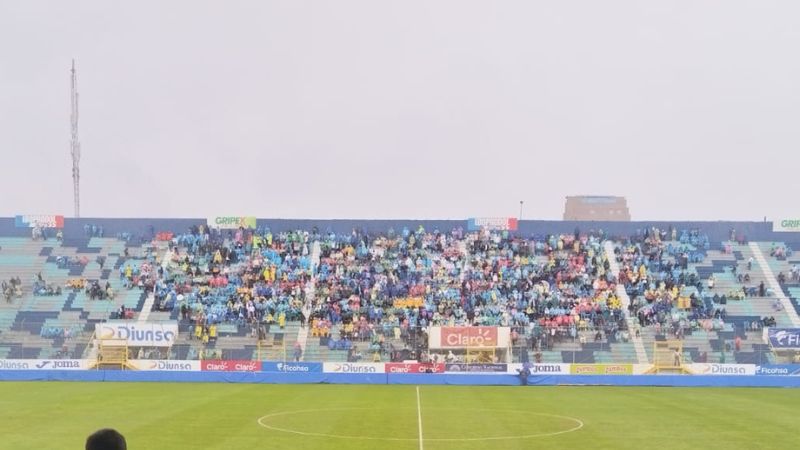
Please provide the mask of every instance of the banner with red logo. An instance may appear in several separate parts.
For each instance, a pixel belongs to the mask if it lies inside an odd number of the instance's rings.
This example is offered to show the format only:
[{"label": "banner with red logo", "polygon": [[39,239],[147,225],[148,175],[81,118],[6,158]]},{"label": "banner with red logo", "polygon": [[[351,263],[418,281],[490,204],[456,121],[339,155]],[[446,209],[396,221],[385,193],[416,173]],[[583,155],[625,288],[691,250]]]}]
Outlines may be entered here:
[{"label": "banner with red logo", "polygon": [[386,363],[385,368],[386,373],[445,373],[445,364],[441,363]]},{"label": "banner with red logo", "polygon": [[510,338],[510,330],[508,327],[470,326],[462,326],[460,327],[431,327],[429,331],[429,347],[437,349],[474,348],[507,348]]},{"label": "banner with red logo", "polygon": [[204,360],[200,362],[202,371],[215,371],[238,372],[261,372],[261,361],[235,360]]},{"label": "banner with red logo", "polygon": [[492,230],[503,230],[516,231],[518,228],[518,218],[500,217],[484,217],[482,218],[472,218],[468,219],[468,231],[478,231],[483,229]]},{"label": "banner with red logo", "polygon": [[32,228],[36,227],[41,228],[64,228],[64,215],[15,215],[15,226],[18,228]]}]

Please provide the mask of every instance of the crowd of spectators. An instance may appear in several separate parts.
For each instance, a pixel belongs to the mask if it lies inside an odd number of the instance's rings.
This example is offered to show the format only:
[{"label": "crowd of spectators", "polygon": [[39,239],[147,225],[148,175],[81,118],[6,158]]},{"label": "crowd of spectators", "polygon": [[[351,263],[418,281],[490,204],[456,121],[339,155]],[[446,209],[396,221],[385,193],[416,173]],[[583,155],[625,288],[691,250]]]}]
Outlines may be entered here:
[{"label": "crowd of spectators", "polygon": [[631,299],[629,313],[636,318],[640,327],[653,326],[658,334],[669,334],[680,340],[687,329],[723,330],[727,312],[723,306],[719,293],[714,292],[715,298],[709,297],[715,286],[714,276],[703,282],[695,271],[689,270],[689,264],[703,262],[710,245],[707,237],[696,231],[684,231],[680,233],[675,229],[661,230],[654,228],[625,239],[615,251],[617,259],[621,266],[619,281],[624,284]]},{"label": "crowd of spectators", "polygon": [[20,278],[18,277],[12,277],[7,281],[3,280],[0,284],[0,291],[7,303],[11,303],[15,297],[19,297],[22,296],[22,292],[21,287],[22,283]]},{"label": "crowd of spectators", "polygon": [[158,280],[155,285],[156,307],[163,310],[178,310],[181,318],[195,323],[195,337],[206,341],[215,339],[216,324],[225,322],[250,327],[253,337],[263,337],[268,327],[274,324],[283,328],[288,320],[304,320],[302,312],[312,274],[309,253],[310,236],[308,232],[291,232],[274,235],[268,229],[220,231],[200,225],[183,234],[174,236],[170,244],[169,261],[157,269]]},{"label": "crowd of spectators", "polygon": [[[159,267],[155,290],[158,309],[179,311],[179,317],[194,324],[196,339],[211,340],[211,327],[224,322],[250,327],[253,337],[261,337],[270,326],[283,327],[288,320],[310,325],[310,335],[332,350],[347,351],[348,360],[359,360],[367,353],[374,359],[383,357],[421,356],[428,341],[424,330],[429,326],[482,325],[512,327],[514,344],[548,349],[557,341],[566,339],[625,340],[629,338],[610,266],[602,250],[603,235],[580,233],[524,238],[501,231],[466,232],[458,228],[449,232],[406,229],[376,235],[357,229],[345,235],[315,230],[272,233],[269,229],[220,231],[201,226],[172,238],[166,273]],[[318,244],[318,266],[312,269],[312,250]],[[364,351],[357,345],[364,341]]]}]

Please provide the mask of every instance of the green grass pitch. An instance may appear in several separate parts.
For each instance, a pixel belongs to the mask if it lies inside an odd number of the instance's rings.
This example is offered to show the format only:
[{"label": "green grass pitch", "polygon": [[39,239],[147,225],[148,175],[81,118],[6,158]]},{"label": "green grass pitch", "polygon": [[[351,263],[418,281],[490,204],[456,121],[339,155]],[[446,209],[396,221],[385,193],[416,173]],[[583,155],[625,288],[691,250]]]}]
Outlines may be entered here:
[{"label": "green grass pitch", "polygon": [[483,387],[419,386],[419,410],[416,386],[299,385],[156,383],[2,382],[0,386],[0,449],[82,449],[86,435],[101,427],[115,427],[126,436],[131,450],[236,449],[386,449],[463,450],[576,448],[581,449],[800,449],[797,420],[800,409],[800,389],[724,388],[558,387]]}]

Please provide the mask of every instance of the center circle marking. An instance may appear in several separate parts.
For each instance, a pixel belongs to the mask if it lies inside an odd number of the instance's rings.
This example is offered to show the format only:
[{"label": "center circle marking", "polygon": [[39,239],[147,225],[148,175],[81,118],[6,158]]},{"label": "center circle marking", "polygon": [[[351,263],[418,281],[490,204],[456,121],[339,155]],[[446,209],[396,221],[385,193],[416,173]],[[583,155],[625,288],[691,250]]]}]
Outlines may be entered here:
[{"label": "center circle marking", "polygon": [[[403,438],[362,436],[342,435],[301,431],[287,428],[283,428],[270,425],[264,422],[271,418],[299,414],[323,412],[352,411],[380,411],[380,408],[353,407],[347,408],[312,409],[289,411],[281,411],[265,415],[257,419],[258,425],[269,430],[298,435],[342,439],[351,439],[385,441],[418,441],[420,438]],[[553,432],[505,436],[497,436],[466,438],[423,438],[422,441],[457,442],[507,440],[517,440],[560,435],[577,431],[584,427],[584,422],[579,419],[567,416],[545,413],[508,409],[480,409],[475,411],[501,413],[515,413],[568,420],[576,425],[571,428]],[[428,408],[427,411],[456,411],[453,409],[446,409]],[[392,412],[398,412],[394,408]]]}]

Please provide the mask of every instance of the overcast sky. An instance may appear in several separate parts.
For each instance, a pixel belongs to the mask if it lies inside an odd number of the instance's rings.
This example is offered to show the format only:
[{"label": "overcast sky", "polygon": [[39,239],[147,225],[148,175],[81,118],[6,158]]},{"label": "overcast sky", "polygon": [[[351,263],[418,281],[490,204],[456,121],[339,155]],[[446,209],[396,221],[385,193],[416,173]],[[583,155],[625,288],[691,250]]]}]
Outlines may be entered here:
[{"label": "overcast sky", "polygon": [[517,216],[520,200],[526,201],[523,218],[560,219],[567,194],[626,195],[634,219],[756,219],[796,210],[800,181],[800,2],[795,0],[583,1],[352,0],[320,1],[0,1],[0,215],[73,212],[69,144],[69,70],[71,57],[77,59],[81,105],[80,111],[82,216],[89,217],[201,217],[231,214],[289,218],[464,218],[472,216]]}]

